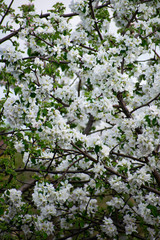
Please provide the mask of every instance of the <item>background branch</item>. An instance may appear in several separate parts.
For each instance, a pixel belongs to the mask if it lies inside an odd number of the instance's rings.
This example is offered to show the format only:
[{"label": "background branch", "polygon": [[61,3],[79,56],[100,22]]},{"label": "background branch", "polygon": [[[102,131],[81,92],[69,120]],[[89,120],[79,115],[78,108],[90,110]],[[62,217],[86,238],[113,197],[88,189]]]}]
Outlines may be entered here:
[{"label": "background branch", "polygon": [[12,4],[13,4],[14,0],[12,0],[9,5],[1,20],[0,22],[0,26],[1,25],[4,19],[7,15],[10,9]]}]

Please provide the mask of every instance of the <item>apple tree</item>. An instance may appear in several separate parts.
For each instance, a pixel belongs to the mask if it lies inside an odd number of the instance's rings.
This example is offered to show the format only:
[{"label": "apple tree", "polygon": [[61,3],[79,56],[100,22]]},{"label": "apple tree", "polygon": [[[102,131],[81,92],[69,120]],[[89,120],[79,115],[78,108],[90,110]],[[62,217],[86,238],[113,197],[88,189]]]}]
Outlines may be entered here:
[{"label": "apple tree", "polygon": [[[72,0],[70,4],[71,12],[66,14],[64,5],[58,2],[46,13],[37,14],[32,0],[25,4],[20,6],[20,14],[12,6],[13,0],[7,5],[4,0],[0,0],[0,27],[3,35],[0,41],[0,83],[4,90],[4,96],[0,100],[0,239],[14,239],[95,240],[119,240],[157,239],[160,235],[160,47],[160,0]],[[78,24],[74,28],[72,23],[78,15]]]}]

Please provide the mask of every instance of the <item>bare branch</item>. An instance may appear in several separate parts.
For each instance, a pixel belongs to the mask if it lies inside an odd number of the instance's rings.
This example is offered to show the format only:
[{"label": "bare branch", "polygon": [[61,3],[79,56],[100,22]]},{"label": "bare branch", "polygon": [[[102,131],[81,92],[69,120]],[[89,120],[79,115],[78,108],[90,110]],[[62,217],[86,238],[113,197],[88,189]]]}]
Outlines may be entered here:
[{"label": "bare branch", "polygon": [[[64,14],[60,16],[66,18],[67,18],[75,16],[78,16],[80,14],[76,13],[70,13],[68,14]],[[40,18],[46,18],[50,16],[50,13],[44,13],[46,14],[42,14],[41,13]]]},{"label": "bare branch", "polygon": [[45,178],[46,176],[47,178],[48,172],[52,164],[54,159],[55,159],[56,151],[55,151],[51,160],[46,170],[47,174],[46,172]]},{"label": "bare branch", "polygon": [[[98,163],[98,161],[86,152],[81,149],[72,142],[71,145],[77,149],[85,156],[92,161],[96,163]],[[122,179],[127,179],[127,177],[119,173],[113,169],[109,168],[111,167],[104,166],[105,169],[111,173],[118,176],[122,177]]]},{"label": "bare branch", "polygon": [[152,32],[151,32],[145,36],[141,36],[141,34],[136,34],[135,37],[137,38],[139,36],[143,39],[149,38],[147,37],[154,35],[152,34],[156,33],[157,29],[156,29]]},{"label": "bare branch", "polygon": [[78,93],[78,97],[80,97],[81,86],[82,82],[81,78],[79,78],[78,87],[77,89]]},{"label": "bare branch", "polygon": [[90,131],[88,135],[94,134],[98,132],[99,132],[103,133],[101,132],[109,129],[112,129],[112,127],[108,127],[108,128],[99,129],[91,132]]},{"label": "bare branch", "polygon": [[141,3],[152,2],[154,0],[141,0]]},{"label": "bare branch", "polygon": [[96,9],[100,9],[106,7],[110,4],[110,0],[108,1],[104,4],[96,7]]}]

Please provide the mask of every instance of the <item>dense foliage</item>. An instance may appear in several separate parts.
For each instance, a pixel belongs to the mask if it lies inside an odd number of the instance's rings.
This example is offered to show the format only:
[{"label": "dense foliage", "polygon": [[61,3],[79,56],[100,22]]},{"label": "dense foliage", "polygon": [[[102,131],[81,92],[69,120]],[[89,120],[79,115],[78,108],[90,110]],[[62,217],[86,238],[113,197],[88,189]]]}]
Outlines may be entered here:
[{"label": "dense foliage", "polygon": [[[135,239],[159,239],[160,233],[160,55],[159,51],[160,35],[160,0],[72,0],[70,6],[72,14],[64,14],[65,9],[62,3],[56,3],[48,13],[38,15],[35,11],[33,1],[20,7],[20,13],[16,13],[12,6],[13,0],[8,6],[1,0],[0,5],[0,26],[3,36],[0,40],[1,46],[0,50],[1,58],[0,84],[5,87],[5,95],[0,101],[0,239],[37,239],[72,240]],[[80,20],[75,29],[72,29],[71,20],[79,14]]]}]

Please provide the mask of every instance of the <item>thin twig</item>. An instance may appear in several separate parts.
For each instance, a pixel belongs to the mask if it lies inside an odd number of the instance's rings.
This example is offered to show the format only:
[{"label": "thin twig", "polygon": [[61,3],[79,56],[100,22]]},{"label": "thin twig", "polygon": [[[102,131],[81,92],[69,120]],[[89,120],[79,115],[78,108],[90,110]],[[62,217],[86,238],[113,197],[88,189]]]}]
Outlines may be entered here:
[{"label": "thin twig", "polygon": [[76,145],[72,142],[71,145],[75,148],[86,157],[92,161],[96,163],[98,163],[98,161],[86,152],[81,149]]},{"label": "thin twig", "polygon": [[158,58],[160,58],[159,54],[153,49],[151,50],[155,53]]},{"label": "thin twig", "polygon": [[[61,17],[67,18],[75,16],[78,16],[80,14],[76,13],[70,13],[66,14],[62,14]],[[106,7],[110,4],[110,1],[107,1],[106,3],[99,6],[95,7],[95,9],[100,9]],[[50,13],[44,13],[46,14],[42,14],[41,13],[40,18],[45,18],[50,16]]]},{"label": "thin twig", "polygon": [[49,95],[57,101],[57,102],[61,104],[65,107],[69,107],[70,105],[63,102],[60,98],[57,98],[53,95]]},{"label": "thin twig", "polygon": [[[68,172],[69,169],[76,163],[78,162],[85,157],[83,156],[71,163],[64,172],[60,178],[58,178],[56,181],[57,183],[56,183],[55,189],[59,184],[61,179],[62,180]],[[57,181],[58,181],[58,182]]]},{"label": "thin twig", "polygon": [[7,9],[0,22],[0,26],[1,25],[4,19],[7,15],[9,11],[9,8],[10,10],[12,3],[13,5],[14,0],[12,0],[9,5]]},{"label": "thin twig", "polygon": [[91,16],[94,21],[95,25],[95,28],[98,34],[101,41],[103,41],[103,38],[101,34],[96,20],[93,8],[92,3],[92,1],[90,0],[89,4],[91,12]]},{"label": "thin twig", "polygon": [[35,37],[39,39],[40,40],[53,48],[55,46],[53,45],[42,38],[34,33],[31,33],[30,35]]},{"label": "thin twig", "polygon": [[[20,28],[16,30],[8,35],[1,39],[0,40],[0,44],[8,40],[14,36],[16,36],[18,33],[22,28],[20,26]],[[60,16],[64,17],[66,17],[64,18],[80,15],[76,13],[70,13],[68,14],[64,14]],[[100,9],[109,5],[110,3],[110,1],[107,2],[107,3],[97,7],[96,9]],[[47,14],[42,14],[38,16],[41,18],[42,18],[50,16],[50,13],[45,13]]]},{"label": "thin twig", "polygon": [[91,132],[90,131],[88,135],[95,134],[95,133],[104,131],[110,129],[112,129],[112,127],[107,127],[109,128],[105,127],[107,128],[99,129]]},{"label": "thin twig", "polygon": [[[98,161],[86,152],[81,149],[72,142],[71,145],[80,151],[81,153],[92,161],[96,163],[98,163]],[[122,177],[122,179],[126,179],[127,177],[119,173],[113,169],[109,167],[105,166],[104,167],[105,169],[111,173],[118,176]]]},{"label": "thin twig", "polygon": [[151,191],[149,192],[153,192],[160,196],[160,191],[157,190],[153,188],[142,184],[142,186],[141,187],[145,189]]},{"label": "thin twig", "polygon": [[51,160],[46,170],[47,174],[46,172],[45,179],[49,173],[48,172],[52,164],[54,159],[55,159],[56,151],[55,151]]},{"label": "thin twig", "polygon": [[86,46],[82,44],[79,45],[84,48],[92,51],[96,52],[98,51],[90,47]]},{"label": "thin twig", "polygon": [[[52,59],[46,58],[42,56],[38,56],[39,59],[46,61],[55,63],[60,64],[68,64],[71,62],[69,61],[64,61],[66,60],[58,61],[54,59]],[[23,60],[34,59],[38,57],[36,56],[28,56],[30,57],[25,57],[21,59]]]},{"label": "thin twig", "polygon": [[152,99],[148,102],[144,104],[142,104],[142,105],[137,107],[133,109],[130,113],[131,114],[137,110],[143,107],[148,106],[155,100],[159,97],[160,97],[160,93],[158,93],[158,95],[154,98]]},{"label": "thin twig", "polygon": [[7,132],[1,132],[0,135],[3,135],[14,134],[14,133],[22,131],[22,132],[25,131],[23,132],[28,131],[32,131],[32,129],[23,129],[21,130],[15,130]]},{"label": "thin twig", "polygon": [[131,23],[132,23],[136,16],[138,12],[138,11],[137,9],[133,15],[132,15],[131,19],[130,19],[125,27],[125,29],[122,33],[123,36],[126,32],[127,30],[127,27],[128,29]]},{"label": "thin twig", "polygon": [[128,158],[133,160],[136,161],[143,163],[147,163],[146,162],[140,159],[129,155],[124,154],[117,152],[119,153],[112,151],[111,154],[122,157]]}]

